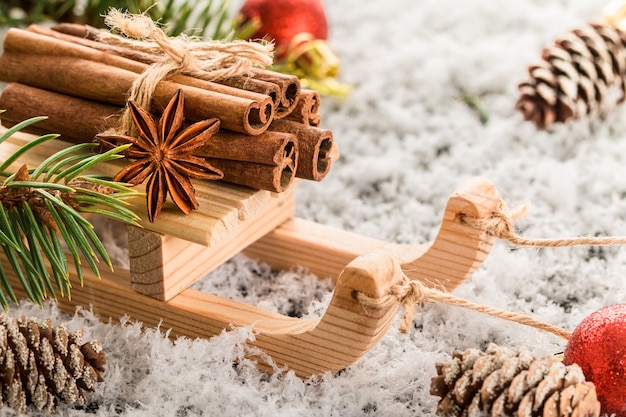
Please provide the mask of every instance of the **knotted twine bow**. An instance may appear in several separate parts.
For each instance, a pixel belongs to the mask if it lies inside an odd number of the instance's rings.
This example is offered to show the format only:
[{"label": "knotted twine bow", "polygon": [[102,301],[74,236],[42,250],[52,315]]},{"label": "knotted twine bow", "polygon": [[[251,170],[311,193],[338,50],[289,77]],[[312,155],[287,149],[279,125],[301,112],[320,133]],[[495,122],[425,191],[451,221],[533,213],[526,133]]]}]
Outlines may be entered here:
[{"label": "knotted twine bow", "polygon": [[[129,92],[129,98],[145,109],[149,111],[153,93],[159,82],[175,72],[209,81],[214,81],[240,75],[248,75],[254,66],[264,68],[272,64],[274,45],[268,42],[232,41],[228,42],[213,40],[201,42],[183,35],[171,38],[164,33],[148,15],[124,13],[116,9],[111,9],[105,17],[105,24],[113,30],[119,31],[124,37],[107,31],[100,32],[98,40],[102,42],[124,46],[139,51],[159,56],[161,60],[149,66],[134,82]],[[128,134],[133,125],[132,117],[127,107],[122,116],[119,129],[121,134]]]},{"label": "knotted twine bow", "polygon": [[[391,287],[384,297],[374,298],[360,292],[356,294],[357,300],[367,307],[378,308],[387,308],[399,303],[403,309],[403,317],[399,329],[404,333],[408,332],[416,314],[416,306],[422,306],[428,302],[440,302],[445,304],[467,308],[510,321],[544,330],[565,339],[569,339],[571,332],[534,319],[528,316],[473,303],[444,291],[428,287],[418,281],[412,280],[404,275],[402,282]],[[524,218],[530,206],[525,205],[508,213],[503,209],[493,213],[490,217],[482,218],[474,218],[467,216],[461,216],[461,221],[473,227],[518,246],[545,247],[561,247],[587,245],[596,246],[618,244],[626,244],[626,237],[581,237],[548,239],[532,238],[526,238],[518,235],[515,229],[514,221]]]}]

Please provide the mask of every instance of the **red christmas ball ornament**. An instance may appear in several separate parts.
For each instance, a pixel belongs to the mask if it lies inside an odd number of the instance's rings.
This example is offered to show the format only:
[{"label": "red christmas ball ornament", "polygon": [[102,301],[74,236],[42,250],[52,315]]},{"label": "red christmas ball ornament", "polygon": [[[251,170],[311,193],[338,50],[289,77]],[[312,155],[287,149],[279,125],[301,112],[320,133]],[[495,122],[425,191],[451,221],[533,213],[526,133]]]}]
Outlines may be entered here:
[{"label": "red christmas ball ornament", "polygon": [[243,23],[254,22],[257,26],[257,31],[248,39],[258,39],[263,38],[271,40],[275,43],[277,61],[285,61],[302,70],[306,76],[312,76],[316,78],[333,77],[337,74],[339,66],[338,59],[327,44],[328,30],[328,24],[325,10],[320,0],[246,0],[240,10]]},{"label": "red christmas ball ornament", "polygon": [[284,53],[288,48],[295,36],[304,33],[309,33],[316,39],[327,40],[328,32],[328,26],[325,12],[320,0],[247,0],[242,7],[240,12],[246,20],[258,20],[260,25],[257,31],[253,36],[258,38],[265,36],[274,40],[277,51]]},{"label": "red christmas ball ornament", "polygon": [[565,365],[578,364],[581,368],[587,380],[594,383],[601,406],[601,412],[609,415],[614,414],[618,417],[626,417],[626,304],[619,304],[605,307],[593,313],[582,321],[576,328],[570,338],[564,352],[564,361]]}]

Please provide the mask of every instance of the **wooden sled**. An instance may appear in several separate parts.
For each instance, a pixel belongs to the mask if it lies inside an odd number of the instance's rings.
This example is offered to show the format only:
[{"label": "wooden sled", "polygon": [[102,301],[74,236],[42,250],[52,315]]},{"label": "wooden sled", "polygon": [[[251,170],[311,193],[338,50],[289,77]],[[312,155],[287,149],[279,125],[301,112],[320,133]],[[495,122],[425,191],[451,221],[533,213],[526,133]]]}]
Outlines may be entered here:
[{"label": "wooden sled", "polygon": [[[170,330],[172,335],[209,338],[235,326],[253,326],[257,336],[249,343],[259,348],[280,368],[287,367],[302,377],[345,368],[359,359],[380,340],[390,327],[397,313],[398,305],[382,308],[365,307],[356,300],[355,293],[361,292],[373,297],[384,297],[390,287],[400,282],[404,275],[440,289],[452,290],[476,270],[487,256],[494,238],[484,231],[471,227],[460,220],[461,214],[483,219],[502,207],[502,202],[493,185],[481,178],[473,178],[463,185],[449,198],[438,235],[430,245],[400,245],[365,237],[293,217],[295,204],[293,190],[276,194],[217,183],[195,184],[200,205],[199,210],[186,217],[166,207],[155,224],[145,223],[145,229],[129,227],[129,270],[117,267],[114,272],[103,270],[101,280],[85,270],[85,286],[72,288],[71,299],[61,298],[57,303],[62,310],[73,313],[77,306],[84,306],[105,320],[129,316],[147,326]],[[321,277],[335,277],[335,290],[325,314],[321,318],[303,319],[289,317],[254,306],[188,288],[198,279],[240,251],[283,270],[299,264]],[[35,166],[63,144],[52,142],[27,155],[20,162]],[[9,139],[0,149],[0,158],[8,155],[29,138],[25,135]],[[27,298],[16,277],[10,279],[19,297]],[[140,200],[134,208],[141,216],[146,201]],[[112,164],[101,172],[109,175],[120,168]],[[269,370],[273,369],[263,358],[259,358],[260,368]]]}]

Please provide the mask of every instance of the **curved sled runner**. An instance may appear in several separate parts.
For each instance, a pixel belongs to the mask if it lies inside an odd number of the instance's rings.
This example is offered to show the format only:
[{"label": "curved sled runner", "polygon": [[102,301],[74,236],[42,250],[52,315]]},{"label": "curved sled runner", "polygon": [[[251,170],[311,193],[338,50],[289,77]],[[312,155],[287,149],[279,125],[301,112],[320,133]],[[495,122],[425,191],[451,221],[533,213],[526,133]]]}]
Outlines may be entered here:
[{"label": "curved sled runner", "polygon": [[[293,191],[276,195],[216,184],[195,184],[202,208],[188,216],[182,216],[172,210],[171,217],[166,208],[161,216],[166,221],[144,225],[152,230],[129,227],[129,269],[117,267],[115,272],[103,271],[101,279],[84,270],[84,286],[72,288],[71,299],[58,299],[59,308],[72,313],[79,306],[85,306],[104,319],[129,316],[145,325],[171,331],[171,335],[209,338],[235,326],[252,326],[257,335],[249,343],[264,352],[258,358],[261,367],[268,370],[287,367],[302,377],[345,368],[360,358],[380,340],[392,324],[400,304],[377,308],[365,307],[354,296],[359,291],[372,298],[385,297],[390,287],[400,283],[404,276],[441,289],[452,290],[478,268],[486,257],[494,240],[492,236],[463,222],[461,217],[486,218],[502,208],[503,203],[493,185],[479,177],[467,182],[449,198],[438,235],[431,244],[415,245],[393,244],[295,218]],[[283,269],[299,264],[322,277],[335,276],[335,290],[325,314],[321,318],[303,319],[289,317],[240,302],[190,289],[190,285],[211,270],[242,250],[249,256]],[[235,214],[221,207],[225,214],[216,221],[214,212],[201,211],[203,206],[218,207],[228,198],[236,202]],[[18,297],[27,298],[14,274],[10,278]],[[51,150],[17,163],[38,164]],[[140,212],[145,204],[142,200],[133,208]],[[12,152],[4,143],[3,152]],[[2,253],[0,262],[7,262]]]}]

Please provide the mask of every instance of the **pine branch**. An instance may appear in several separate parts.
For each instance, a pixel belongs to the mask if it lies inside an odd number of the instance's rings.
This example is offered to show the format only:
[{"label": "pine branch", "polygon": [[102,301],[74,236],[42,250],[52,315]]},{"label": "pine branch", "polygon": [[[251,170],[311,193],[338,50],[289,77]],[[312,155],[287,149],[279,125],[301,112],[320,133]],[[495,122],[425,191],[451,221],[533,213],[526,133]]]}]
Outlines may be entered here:
[{"label": "pine branch", "polygon": [[250,28],[247,24],[240,28],[240,20],[231,16],[231,8],[229,0],[89,0],[84,1],[76,0],[59,1],[55,0],[8,0],[0,3],[0,25],[21,26],[34,23],[49,22],[67,22],[87,24],[99,28],[106,28],[103,17],[112,8],[125,10],[131,13],[147,13],[152,19],[165,27],[169,36],[177,36],[183,33],[200,37],[206,39],[245,39],[246,34],[250,34]]},{"label": "pine branch", "polygon": [[[105,248],[90,224],[80,213],[95,213],[137,226],[138,217],[129,209],[126,200],[139,194],[128,186],[95,176],[85,174],[87,170],[101,163],[122,157],[121,153],[127,146],[118,147],[105,153],[99,153],[97,144],[82,144],[71,146],[50,156],[34,169],[29,170],[25,164],[13,173],[7,171],[22,155],[44,142],[55,138],[59,135],[45,135],[36,138],[18,149],[0,165],[0,177],[5,177],[0,188],[0,247],[6,256],[9,266],[14,272],[28,296],[33,302],[40,303],[47,297],[70,296],[71,285],[68,257],[70,255],[80,284],[83,284],[83,261],[87,264],[94,274],[99,275],[98,263],[102,261],[112,269],[112,264]],[[5,265],[0,264],[0,305],[6,309],[10,300],[18,302],[7,275]],[[22,122],[0,135],[0,144],[19,131],[43,119],[36,117]]]}]

